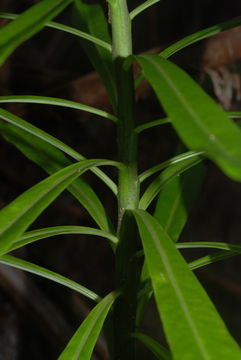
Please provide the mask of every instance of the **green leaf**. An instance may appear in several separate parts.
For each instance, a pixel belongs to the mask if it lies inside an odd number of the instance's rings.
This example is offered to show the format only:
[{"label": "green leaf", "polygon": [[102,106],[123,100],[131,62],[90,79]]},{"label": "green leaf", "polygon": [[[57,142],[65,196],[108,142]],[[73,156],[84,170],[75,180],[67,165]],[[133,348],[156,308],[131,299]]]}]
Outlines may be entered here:
[{"label": "green leaf", "polygon": [[[5,110],[0,108],[0,118],[4,120],[8,123],[13,125],[17,128],[15,132],[23,130],[26,134],[30,134],[34,136],[38,139],[42,140],[46,143],[49,144],[65,153],[75,160],[80,161],[86,158],[61,141],[50,135],[42,130],[27,122],[15,115]],[[92,170],[116,195],[117,193],[117,189],[116,185],[107,175],[97,168],[93,168]],[[0,121],[1,131],[4,131],[4,122]]]},{"label": "green leaf", "polygon": [[157,359],[162,360],[171,360],[172,358],[170,353],[166,348],[156,341],[150,337],[144,334],[140,333],[136,333],[132,335],[139,340],[154,354]]},{"label": "green leaf", "polygon": [[204,241],[206,242],[187,242],[177,243],[176,246],[177,248],[182,249],[204,248],[214,248],[231,251],[234,252],[241,253],[241,245],[238,245],[221,242],[211,242],[213,241],[208,242]]},{"label": "green leaf", "polygon": [[90,360],[94,347],[109,311],[110,311],[112,305],[119,293],[116,292],[112,292],[105,297],[102,301],[98,303],[85,319],[74,335],[70,341],[67,346],[57,360]]},{"label": "green leaf", "polygon": [[99,109],[72,101],[58,98],[40,96],[26,95],[13,95],[9,96],[0,96],[0,103],[27,103],[42,104],[58,106],[75,109],[85,111],[106,118],[115,122],[117,121],[116,117],[113,115]]},{"label": "green leaf", "polygon": [[30,38],[38,32],[44,27],[47,22],[56,16],[67,6],[73,1],[71,0],[44,0],[32,6],[27,10],[20,15],[17,19],[9,23],[0,30],[0,65],[2,65],[9,55],[20,45],[25,41]]},{"label": "green leaf", "polygon": [[[47,27],[62,31],[76,36],[82,38],[83,38],[93,43],[102,47],[108,51],[111,52],[111,45],[108,43],[96,37],[92,36],[89,34],[69,26],[60,23],[54,22],[48,22],[44,25]],[[17,18],[21,15],[10,13],[0,12],[0,18],[8,19],[12,20]]]},{"label": "green leaf", "polygon": [[132,20],[138,15],[142,12],[150,7],[160,1],[161,0],[147,0],[145,1],[130,12],[130,19]]},{"label": "green leaf", "polygon": [[[111,40],[108,29],[109,27],[107,20],[102,7],[100,4],[87,4],[80,0],[75,0],[74,5],[73,19],[75,26],[81,30],[91,34],[93,36],[97,36],[106,42],[111,44]],[[112,59],[112,53],[103,48],[84,39],[80,40],[82,46],[94,68],[98,73],[102,81],[106,88],[110,101],[114,110],[117,105],[115,77],[114,70],[114,65]]]},{"label": "green leaf", "polygon": [[149,177],[162,170],[176,164],[181,164],[186,162],[186,160],[191,159],[197,160],[202,158],[203,153],[201,152],[200,152],[189,151],[173,157],[153,167],[148,169],[139,175],[139,179],[140,183],[141,183]]},{"label": "green leaf", "polygon": [[9,251],[11,251],[21,247],[39,240],[55,236],[67,234],[79,234],[92,235],[102,237],[107,239],[116,245],[118,240],[115,236],[107,232],[97,229],[89,227],[79,226],[57,226],[55,227],[51,227],[39,229],[31,231],[24,233],[21,237],[14,241],[10,247]]},{"label": "green leaf", "polygon": [[219,251],[213,254],[208,255],[195,260],[189,263],[189,267],[191,270],[195,270],[197,269],[214,263],[240,254],[240,251],[235,251]]},{"label": "green leaf", "polygon": [[195,276],[191,271],[172,241],[157,220],[146,212],[141,210],[133,210],[134,216],[135,215],[143,245],[148,268],[151,279],[158,310],[162,320],[165,332],[174,360],[213,359],[224,359],[241,360],[241,352],[238,346],[228,332],[221,318],[204,290]]},{"label": "green leaf", "polygon": [[45,278],[60,284],[73,290],[83,295],[88,298],[97,302],[101,300],[99,296],[90,290],[83,286],[59,274],[42,267],[29,262],[15,257],[15,256],[6,255],[2,255],[0,258],[0,263],[6,265],[19,269],[23,270],[28,272]]},{"label": "green leaf", "polygon": [[154,216],[156,218],[173,241],[177,241],[185,225],[194,203],[196,202],[203,180],[205,173],[205,168],[202,164],[198,164],[179,176],[178,176],[173,179],[163,188],[158,197],[155,209]]},{"label": "green leaf", "polygon": [[181,161],[173,162],[173,164],[166,169],[156,178],[153,181],[148,187],[141,198],[139,204],[139,208],[145,210],[151,203],[164,187],[173,179],[192,167],[197,164],[202,160],[202,156],[198,155],[190,156],[185,158]]},{"label": "green leaf", "polygon": [[163,118],[161,119],[160,119],[145,123],[136,127],[135,130],[136,134],[137,132],[138,134],[147,129],[149,129],[153,127],[168,123],[170,123],[170,119],[168,118]]},{"label": "green leaf", "polygon": [[174,43],[160,53],[161,57],[167,58],[186,47],[194,43],[199,41],[217,34],[221,32],[235,27],[241,24],[241,18],[239,17],[238,17],[223,23],[218,24],[202,30],[190,35],[189,35]]},{"label": "green leaf", "polygon": [[[171,119],[166,117],[167,118],[163,118],[145,123],[140,125],[135,128],[135,132],[139,133],[138,134],[147,129],[149,129],[163,124],[170,123],[171,123]],[[241,112],[239,111],[227,111],[226,113],[229,118],[241,118]]]},{"label": "green leaf", "polygon": [[137,299],[138,303],[137,304],[136,321],[137,327],[139,327],[141,323],[146,307],[152,295],[153,291],[151,286],[150,285],[150,278],[146,263],[146,261],[144,261],[141,272],[140,281],[140,287],[138,293]]},{"label": "green leaf", "polygon": [[61,192],[67,188],[69,184],[82,174],[93,166],[100,165],[113,165],[113,162],[106,160],[84,160],[81,162],[73,164],[55,173],[29,189],[22,194],[8,205],[0,211],[0,254],[2,254],[8,250],[13,242],[21,236],[22,234],[44,210]]},{"label": "green leaf", "polygon": [[[44,140],[21,129],[17,128],[13,125],[5,123],[0,121],[0,131],[5,139],[17,147],[24,155],[44,169],[47,173],[51,174],[71,164],[68,158],[59,150]],[[81,176],[68,186],[68,190],[73,194],[80,203],[89,213],[102,230],[107,231],[112,231],[111,225],[105,210],[99,198],[85,180]]]},{"label": "green leaf", "polygon": [[204,151],[206,156],[210,158],[229,176],[235,180],[241,180],[241,132],[237,125],[231,121],[225,113],[201,88],[197,83],[182,70],[172,63],[164,59],[157,55],[141,55],[136,58],[141,65],[147,78],[153,87],[168,116],[171,118],[173,126],[186,146],[194,150],[200,151]]}]

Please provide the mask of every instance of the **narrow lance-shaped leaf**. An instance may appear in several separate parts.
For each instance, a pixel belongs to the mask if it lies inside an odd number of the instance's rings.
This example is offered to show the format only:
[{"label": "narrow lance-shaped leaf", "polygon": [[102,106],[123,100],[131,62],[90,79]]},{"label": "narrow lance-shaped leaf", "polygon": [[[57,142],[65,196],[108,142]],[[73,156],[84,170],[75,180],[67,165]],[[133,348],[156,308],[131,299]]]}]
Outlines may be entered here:
[{"label": "narrow lance-shaped leaf", "polygon": [[234,251],[219,251],[214,253],[200,258],[193,261],[189,263],[189,268],[192,270],[194,270],[214,263],[222,260],[230,258],[235,256],[240,255],[240,252]]},{"label": "narrow lance-shaped leaf", "polygon": [[[45,24],[45,26],[54,29],[82,38],[83,38],[91,42],[104,48],[108,51],[111,52],[111,45],[108,43],[104,41],[85,32],[79,30],[75,28],[56,22],[50,21]],[[0,18],[9,19],[9,20],[13,20],[19,17],[21,15],[12,13],[0,12]]]},{"label": "narrow lance-shaped leaf", "polygon": [[[31,160],[43,168],[47,173],[51,174],[60,169],[71,164],[70,160],[57,148],[59,141],[51,137],[49,140],[49,135],[42,131],[39,133],[36,127],[32,132],[32,128],[24,127],[20,128],[6,122],[0,121],[0,132],[4,138],[15,146],[26,156]],[[110,222],[103,206],[100,200],[94,191],[81,176],[69,185],[68,189],[78,200],[81,204],[86,209],[102,230],[107,231],[111,231]],[[63,143],[60,143],[59,147],[61,150],[65,148]],[[100,169],[96,169],[99,174]]]},{"label": "narrow lance-shaped leaf", "polygon": [[25,260],[17,258],[14,256],[6,255],[2,255],[0,258],[0,264],[2,264],[26,271],[33,274],[40,276],[55,282],[71,289],[79,293],[92,300],[96,301],[100,301],[101,298],[96,294],[90,290],[83,286],[57,273],[35,264],[29,262]]},{"label": "narrow lance-shaped leaf", "polygon": [[115,116],[104,111],[87,105],[81,104],[77,102],[59,98],[48,97],[44,96],[24,95],[13,95],[9,96],[0,96],[0,103],[26,103],[41,104],[58,106],[75,109],[84,111],[106,118],[115,122],[117,120]]},{"label": "narrow lance-shaped leaf", "polygon": [[[4,120],[8,123],[14,125],[18,129],[23,130],[27,134],[33,135],[38,139],[44,140],[47,144],[51,144],[54,147],[62,151],[69,156],[77,161],[85,160],[85,157],[64,143],[53,136],[50,135],[44,131],[25,121],[19,117],[5,110],[0,108],[0,118]],[[93,168],[92,170],[116,195],[117,192],[117,187],[109,177],[98,168]],[[2,122],[0,119],[0,125]]]},{"label": "narrow lance-shaped leaf", "polygon": [[39,229],[31,231],[24,233],[21,237],[14,241],[10,247],[9,251],[11,251],[26,245],[42,239],[49,238],[55,236],[67,234],[67,235],[74,234],[79,234],[92,235],[105,238],[109,240],[112,244],[116,245],[117,241],[118,241],[116,237],[110,233],[97,229],[89,227],[79,226],[58,226],[54,227],[51,227]]},{"label": "narrow lance-shaped leaf", "polygon": [[[87,4],[81,0],[75,0],[73,10],[73,19],[75,26],[84,31],[91,34],[92,36],[96,36],[101,39],[101,40],[111,44],[111,40],[109,32],[109,27],[106,16],[101,5],[99,4]],[[114,72],[114,65],[112,59],[112,53],[103,48],[84,39],[80,39],[81,44],[94,68],[98,73],[106,89],[113,108],[115,110],[117,105],[115,77]]]},{"label": "narrow lance-shaped leaf", "polygon": [[173,164],[166,169],[156,178],[153,181],[148,187],[141,198],[139,203],[139,207],[144,210],[150,205],[153,200],[159,193],[161,189],[165,186],[173,179],[192,167],[197,164],[202,160],[202,156],[196,155],[198,156],[189,157],[185,159],[184,160]]},{"label": "narrow lance-shaped leaf", "polygon": [[174,43],[167,48],[163,50],[160,54],[162,57],[167,58],[186,47],[194,43],[199,41],[217,34],[221,32],[235,27],[239,25],[241,25],[241,17],[238,17],[222,23],[212,26],[189,35]]},{"label": "narrow lance-shaped leaf", "polygon": [[146,212],[141,210],[133,210],[134,216],[135,215],[143,245],[148,268],[151,279],[158,310],[163,324],[165,332],[174,360],[193,360],[194,358],[199,360],[224,359],[241,360],[241,352],[239,347],[228,332],[223,322],[202,286],[190,269],[170,238],[156,219]]},{"label": "narrow lance-shaped leaf", "polygon": [[70,341],[67,346],[57,360],[90,360],[95,345],[107,315],[110,310],[113,303],[116,298],[119,294],[118,292],[112,292],[105,297],[102,301],[98,303],[95,307],[89,314],[78,329]]},{"label": "narrow lance-shaped leaf", "polygon": [[[241,24],[241,17],[237,17],[226,22],[215,25],[186,36],[186,37],[183,38],[172,44],[165,49],[161,51],[159,55],[167,59],[168,58],[179,51],[192,44],[204,39],[208,38],[221,32],[235,27]],[[136,87],[140,86],[140,85],[144,79],[143,73],[141,72],[136,79]]]},{"label": "narrow lance-shaped leaf", "polygon": [[157,359],[162,360],[172,360],[172,357],[169,351],[162,345],[150,337],[144,334],[140,333],[135,333],[133,336],[139,340],[154,354]]},{"label": "narrow lance-shaped leaf", "polygon": [[181,69],[169,61],[164,59],[157,55],[140,55],[137,59],[144,71],[146,77],[150,82],[167,114],[171,118],[172,124],[186,146],[193,150],[204,151],[206,156],[210,158],[229,176],[235,180],[241,180],[241,132],[237,125],[231,121],[222,109],[202,89],[194,80]]},{"label": "narrow lance-shaped leaf", "polygon": [[147,0],[145,1],[130,12],[130,17],[132,21],[137,15],[138,15],[142,12],[155,4],[161,0]]},{"label": "narrow lance-shaped leaf", "polygon": [[56,16],[67,6],[73,1],[71,0],[44,0],[32,6],[27,10],[21,14],[18,18],[5,26],[0,30],[0,66],[14,50],[25,41],[30,38],[44,27],[47,22]]},{"label": "narrow lance-shaped leaf", "polygon": [[158,197],[154,213],[154,217],[156,218],[173,241],[177,241],[185,225],[193,205],[198,197],[205,173],[205,168],[203,164],[198,164],[179,176],[176,177],[169,182],[161,191]]},{"label": "narrow lance-shaped leaf", "polygon": [[100,165],[112,165],[115,163],[107,160],[84,160],[84,161],[71,165],[55,173],[26,191],[0,211],[0,254],[3,254],[17,238],[19,238],[22,234],[29,226],[44,210],[64,189],[79,176],[93,166]]},{"label": "narrow lance-shaped leaf", "polygon": [[208,242],[204,241],[202,242],[185,242],[177,243],[176,246],[177,248],[182,249],[204,248],[215,248],[230,251],[234,252],[241,253],[241,245],[231,244],[223,242],[214,242],[212,241]]}]

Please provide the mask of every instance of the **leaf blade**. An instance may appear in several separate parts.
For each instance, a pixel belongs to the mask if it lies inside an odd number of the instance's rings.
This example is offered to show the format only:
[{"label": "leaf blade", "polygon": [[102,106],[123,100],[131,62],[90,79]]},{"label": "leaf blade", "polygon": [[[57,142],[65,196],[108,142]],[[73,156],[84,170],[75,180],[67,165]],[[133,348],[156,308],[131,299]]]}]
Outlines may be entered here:
[{"label": "leaf blade", "polygon": [[66,7],[74,0],[45,0],[34,5],[21,14],[17,19],[9,23],[0,30],[0,64],[3,64],[7,58],[18,46],[41,30],[47,22],[56,16]]},{"label": "leaf blade", "polygon": [[[89,42],[84,39],[80,39],[81,45],[93,66],[98,73],[107,91],[111,103],[114,110],[116,110],[117,104],[117,94],[115,77],[114,64],[112,58],[112,52],[107,51],[104,48]],[[73,19],[79,29],[91,34],[93,36],[98,36],[104,41],[111,44],[111,38],[109,32],[109,28],[107,20],[102,7],[100,4],[85,4],[82,0],[74,1]]]},{"label": "leaf blade", "polygon": [[[108,43],[87,33],[84,32],[72,27],[56,22],[50,21],[45,24],[45,26],[51,28],[71,34],[81,38],[83,38],[93,43],[102,47],[108,51],[109,52],[111,52],[111,45]],[[20,15],[12,13],[0,12],[0,17],[6,19],[12,20],[16,19]]]},{"label": "leaf blade", "polygon": [[144,334],[140,333],[136,333],[132,335],[139,340],[155,355],[157,359],[162,360],[171,360],[172,358],[170,353],[166,348],[156,341],[150,337]]},{"label": "leaf blade", "polygon": [[[4,138],[18,148],[24,155],[44,169],[47,173],[51,174],[60,169],[71,164],[71,161],[60,151],[65,149],[65,145],[58,140],[52,137],[49,138],[49,135],[42,131],[39,135],[38,128],[29,128],[29,124],[22,120],[19,126],[14,126],[19,124],[19,118],[13,117],[7,113],[7,118],[5,115],[5,119],[9,119],[9,123],[0,120],[0,132]],[[107,231],[112,231],[110,222],[103,206],[99,198],[93,190],[81,176],[73,182],[68,188],[68,189],[88,212],[102,230]],[[84,157],[76,152],[73,155],[80,159]],[[96,167],[95,173],[102,175],[102,171]],[[70,153],[67,148],[68,153]]]},{"label": "leaf blade", "polygon": [[85,160],[81,162],[73,164],[62,169],[27,190],[8,205],[0,211],[0,254],[2,254],[9,249],[11,245],[28,227],[55,198],[72,182],[91,167],[97,165],[114,163],[108,160]]},{"label": "leaf blade", "polygon": [[153,217],[143,210],[135,210],[134,212],[142,240],[144,248],[147,264],[151,279],[158,309],[162,319],[165,331],[173,356],[175,360],[191,360],[195,357],[200,360],[218,359],[223,356],[227,358],[237,359],[241,359],[241,352],[238,346],[231,337],[213,305],[196,278],[189,269],[187,264],[176,249],[173,243],[161,226]]},{"label": "leaf blade", "polygon": [[[205,168],[203,164],[198,164],[182,174],[174,178],[163,188],[159,194],[154,212],[154,216],[159,222],[175,243],[178,239],[186,223],[192,208],[198,197],[205,173]],[[189,191],[191,187],[192,191]]]},{"label": "leaf blade", "polygon": [[159,176],[154,179],[152,183],[148,186],[146,190],[142,196],[139,203],[139,208],[144,210],[148,208],[148,207],[156,196],[159,194],[161,189],[168,184],[173,179],[202,161],[202,157],[198,155],[193,155],[195,156],[188,157],[181,161],[175,162],[161,173]]},{"label": "leaf blade", "polygon": [[0,263],[9,266],[40,276],[53,281],[69,288],[94,301],[98,302],[101,298],[96,294],[90,290],[83,286],[57,273],[22,259],[20,259],[14,256],[6,255],[2,255],[0,258]]},{"label": "leaf blade", "polygon": [[110,233],[97,229],[89,227],[81,226],[54,226],[56,227],[51,227],[34,230],[27,232],[25,232],[22,236],[12,243],[9,250],[10,251],[14,250],[26,245],[45,238],[62,235],[79,234],[92,235],[105,238],[112,242],[113,245],[115,246],[117,242],[117,238]]},{"label": "leaf blade", "polygon": [[149,55],[142,55],[136,58],[143,68],[147,78],[151,83],[168,116],[172,119],[172,124],[178,134],[186,146],[194,150],[202,151],[222,169],[226,175],[235,180],[241,180],[241,150],[240,146],[241,140],[241,130],[228,117],[225,113],[185,72],[169,61],[157,55]]},{"label": "leaf blade", "polygon": [[85,111],[99,116],[110,120],[114,122],[118,121],[117,120],[115,116],[104,111],[87,105],[81,104],[77,102],[59,98],[48,97],[44,96],[24,95],[13,95],[9,96],[0,96],[0,103],[25,103],[42,104],[58,106],[75,109]]},{"label": "leaf blade", "polygon": [[119,294],[116,292],[112,292],[105,297],[101,302],[99,302],[82,323],[68,344],[64,350],[58,358],[58,360],[90,360],[92,352],[102,327],[105,319],[114,301]]}]

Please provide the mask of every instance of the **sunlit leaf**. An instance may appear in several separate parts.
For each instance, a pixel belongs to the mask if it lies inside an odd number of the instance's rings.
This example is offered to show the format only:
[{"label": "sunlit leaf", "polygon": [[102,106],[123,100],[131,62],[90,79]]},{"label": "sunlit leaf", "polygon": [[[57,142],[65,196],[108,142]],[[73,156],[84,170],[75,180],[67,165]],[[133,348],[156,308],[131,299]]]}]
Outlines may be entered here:
[{"label": "sunlit leaf", "polygon": [[213,359],[227,358],[241,360],[241,352],[239,347],[229,334],[221,318],[204,290],[197,279],[188,267],[188,265],[182,257],[172,241],[157,220],[146,212],[141,210],[134,211],[143,245],[147,264],[151,279],[158,310],[163,323],[164,329],[174,360]]}]

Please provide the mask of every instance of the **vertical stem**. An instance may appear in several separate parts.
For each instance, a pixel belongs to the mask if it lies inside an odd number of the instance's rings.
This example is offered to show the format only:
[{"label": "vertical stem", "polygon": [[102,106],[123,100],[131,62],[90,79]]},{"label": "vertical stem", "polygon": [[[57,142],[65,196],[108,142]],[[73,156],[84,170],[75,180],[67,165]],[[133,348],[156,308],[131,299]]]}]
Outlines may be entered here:
[{"label": "vertical stem", "polygon": [[128,56],[132,55],[132,46],[131,23],[127,6],[126,0],[109,0],[112,25],[113,58],[115,65],[118,102],[117,106],[118,128],[118,140],[119,156],[120,160],[124,166],[119,172],[118,194],[119,210],[119,216],[118,231],[119,243],[116,252],[116,280],[118,288],[122,288],[122,295],[116,300],[114,311],[114,360],[135,360],[135,340],[129,335],[135,331],[136,319],[137,265],[135,256],[137,249],[137,245],[136,226],[131,215],[126,210],[137,208],[139,197],[139,185],[137,173],[137,135],[134,130],[135,126],[135,103],[134,80],[131,66],[125,66],[125,61]]},{"label": "vertical stem", "polygon": [[131,66],[124,66],[124,62],[128,56],[132,55],[132,45],[131,22],[127,6],[126,0],[111,0],[112,35],[113,53],[113,59],[115,64],[118,102],[117,108],[118,126],[118,141],[120,161],[124,164],[124,169],[119,172],[119,214],[120,222],[125,209],[133,209],[137,207],[139,196],[139,186],[136,166],[137,140],[137,136],[134,131],[135,125],[135,103],[134,80]]}]

